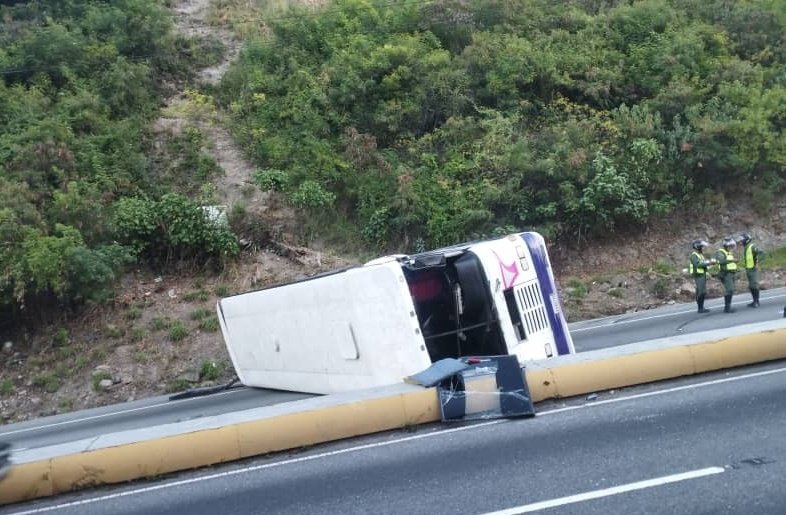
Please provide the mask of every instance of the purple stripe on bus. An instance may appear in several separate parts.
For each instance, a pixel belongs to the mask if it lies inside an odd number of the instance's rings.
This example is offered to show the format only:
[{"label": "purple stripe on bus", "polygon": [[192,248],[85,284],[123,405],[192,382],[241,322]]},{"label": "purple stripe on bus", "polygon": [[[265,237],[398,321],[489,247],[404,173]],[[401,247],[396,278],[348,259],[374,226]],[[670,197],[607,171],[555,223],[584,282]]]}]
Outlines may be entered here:
[{"label": "purple stripe on bus", "polygon": [[571,353],[568,337],[567,326],[563,312],[555,313],[552,298],[559,300],[557,296],[556,287],[550,268],[544,242],[536,233],[525,232],[519,234],[529,248],[533,263],[544,297],[545,306],[555,339],[558,356]]}]

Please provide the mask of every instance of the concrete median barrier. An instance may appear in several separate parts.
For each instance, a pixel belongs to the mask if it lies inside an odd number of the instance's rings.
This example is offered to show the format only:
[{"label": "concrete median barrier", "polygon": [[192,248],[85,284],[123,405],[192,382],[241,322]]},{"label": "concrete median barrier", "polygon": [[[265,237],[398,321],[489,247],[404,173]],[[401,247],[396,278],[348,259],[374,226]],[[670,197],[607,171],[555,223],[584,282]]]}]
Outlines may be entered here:
[{"label": "concrete median barrier", "polygon": [[553,398],[568,397],[707,372],[786,358],[786,320],[778,319],[774,321],[694,334],[683,335],[571,355],[535,362],[527,366],[527,379],[531,394],[535,402]]},{"label": "concrete median barrier", "polygon": [[[438,421],[440,413],[436,391],[404,383],[356,392],[318,397],[191,421],[105,435],[81,441],[19,452],[12,457],[15,464],[5,479],[0,482],[0,505],[53,495],[88,487],[154,477],[181,470],[185,470],[352,437]],[[635,344],[566,356],[529,364],[526,370],[528,385],[534,401],[573,396],[756,363],[786,358],[786,319],[772,322]]]}]

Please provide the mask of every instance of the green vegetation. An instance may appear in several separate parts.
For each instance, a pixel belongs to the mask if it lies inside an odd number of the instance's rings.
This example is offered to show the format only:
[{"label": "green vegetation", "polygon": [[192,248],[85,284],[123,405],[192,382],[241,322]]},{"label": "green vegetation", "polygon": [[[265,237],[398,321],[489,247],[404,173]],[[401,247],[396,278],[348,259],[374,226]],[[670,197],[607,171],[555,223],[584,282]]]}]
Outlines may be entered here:
[{"label": "green vegetation", "polygon": [[669,293],[670,283],[668,277],[658,277],[654,283],[652,287],[652,292],[656,297],[660,299],[664,299],[669,298]]},{"label": "green vegetation", "polygon": [[141,317],[142,316],[142,312],[139,308],[133,307],[131,307],[125,312],[124,317],[128,320],[135,320]]},{"label": "green vegetation", "polygon": [[175,34],[168,3],[151,0],[119,0],[113,3],[72,0],[65,2],[2,2],[0,12],[4,30],[0,34],[0,241],[0,321],[33,321],[49,307],[73,308],[85,303],[102,303],[111,298],[114,283],[126,265],[141,259],[161,268],[173,265],[177,260],[192,259],[217,264],[237,251],[232,233],[207,222],[199,204],[186,198],[217,174],[217,165],[204,154],[202,136],[197,129],[187,129],[167,143],[172,153],[159,160],[152,150],[150,125],[158,115],[166,83],[188,78],[195,67],[216,63],[224,49],[216,40],[192,40]]},{"label": "green vegetation", "polygon": [[191,312],[190,316],[192,320],[198,321],[198,326],[200,330],[207,332],[216,332],[219,328],[219,324],[217,316],[212,311],[205,308],[199,308]]},{"label": "green vegetation", "polygon": [[671,263],[663,261],[657,261],[653,268],[657,273],[664,275],[672,275],[676,273],[675,266]]},{"label": "green vegetation", "polygon": [[65,411],[72,411],[73,409],[74,403],[74,399],[68,398],[60,400],[58,404],[61,409]]},{"label": "green vegetation", "polygon": [[201,320],[211,315],[212,311],[208,309],[204,308],[198,308],[191,312],[190,317],[193,320]]},{"label": "green vegetation", "polygon": [[211,315],[211,316],[204,318],[199,321],[199,329],[205,332],[217,332],[220,326],[216,315]]},{"label": "green vegetation", "polygon": [[786,47],[781,43],[786,24],[786,9],[781,1],[755,0],[749,2],[650,0],[631,2],[552,2],[547,0],[396,2],[381,0],[335,0],[328,9],[294,8],[287,14],[269,17],[269,32],[248,30],[248,48],[225,78],[215,100],[230,108],[236,136],[259,167],[254,181],[261,189],[281,192],[306,215],[303,233],[326,237],[325,230],[348,218],[367,244],[378,249],[440,245],[496,233],[501,227],[535,228],[550,238],[578,239],[638,227],[680,205],[702,206],[726,188],[747,190],[758,205],[765,206],[772,192],[783,188],[786,175],[786,79]]},{"label": "green vegetation", "polygon": [[171,324],[171,320],[167,318],[160,318],[156,317],[151,320],[151,328],[155,331],[160,331],[169,328]]},{"label": "green vegetation", "polygon": [[101,361],[105,359],[108,355],[109,351],[106,345],[101,344],[94,347],[90,350],[91,361]]},{"label": "green vegetation", "polygon": [[168,382],[166,389],[167,393],[174,393],[186,390],[190,388],[190,384],[188,380],[184,379],[175,379]]},{"label": "green vegetation", "polygon": [[143,327],[135,327],[131,330],[130,339],[133,342],[138,342],[144,339],[146,331]]},{"label": "green vegetation", "polygon": [[61,385],[60,379],[56,375],[52,373],[42,373],[33,377],[32,381],[33,385],[39,387],[43,388],[46,392],[51,393],[57,392]]},{"label": "green vegetation", "polygon": [[776,248],[770,251],[769,248],[764,258],[761,263],[761,266],[765,268],[782,268],[786,267],[786,247]]},{"label": "green vegetation", "polygon": [[109,380],[113,379],[111,373],[104,371],[97,371],[92,376],[92,386],[95,391],[100,391],[101,387],[100,385],[101,381],[109,379]]},{"label": "green vegetation", "polygon": [[104,326],[103,331],[104,336],[108,338],[120,338],[125,334],[126,330],[124,327],[119,326],[115,324],[108,324]]},{"label": "green vegetation", "polygon": [[570,299],[577,300],[583,299],[588,293],[588,289],[587,285],[583,282],[577,279],[570,279],[567,284],[567,294]]},{"label": "green vegetation", "polygon": [[76,346],[70,344],[59,347],[58,353],[62,358],[67,359],[75,358],[78,354],[78,350]]},{"label": "green vegetation", "polygon": [[172,341],[177,342],[181,341],[187,337],[189,333],[188,329],[180,320],[176,320],[172,322],[169,328],[169,337]]},{"label": "green vegetation", "polygon": [[12,394],[14,390],[14,385],[12,379],[4,379],[0,384],[0,396],[7,396]]},{"label": "green vegetation", "polygon": [[116,208],[116,215],[114,221],[119,239],[135,251],[152,261],[166,263],[176,260],[231,256],[238,252],[238,245],[235,236],[226,228],[213,223],[205,215],[198,204],[179,194],[166,192],[159,201],[138,197],[131,197],[118,200]]},{"label": "green vegetation", "polygon": [[[215,124],[220,109],[229,113],[232,132],[256,167],[254,187],[280,193],[302,216],[302,235],[367,249],[412,251],[531,227],[548,238],[581,241],[616,231],[634,230],[680,206],[719,205],[741,189],[761,213],[770,209],[774,195],[786,187],[786,7],[782,0],[653,0],[596,2],[543,0],[391,2],[387,0],[333,0],[328,7],[294,7],[282,14],[284,2],[226,0],[210,6],[209,19],[229,21],[247,41],[244,50],[219,86],[185,92],[184,116]],[[194,40],[175,35],[168,3],[149,0],[60,2],[0,2],[4,29],[0,36],[0,320],[21,321],[45,310],[108,301],[117,277],[131,262],[175,272],[182,261],[219,269],[240,252],[233,232],[207,220],[201,206],[215,200],[214,179],[220,172],[200,126],[191,123],[153,146],[151,125],[159,115],[166,84],[186,82],[196,67],[215,63],[224,49],[216,39]],[[257,244],[270,238],[274,230],[236,203],[228,215]],[[187,336],[186,327],[154,320],[153,330],[169,329],[171,338]],[[213,295],[201,285],[182,296],[186,301],[207,301]],[[586,285],[573,285],[574,301],[586,295]],[[654,271],[673,275],[673,267],[659,263]]]},{"label": "green vegetation", "polygon": [[200,380],[205,381],[214,381],[220,377],[224,370],[225,366],[224,362],[216,361],[203,361],[200,368]]},{"label": "green vegetation", "polygon": [[88,364],[88,359],[84,356],[77,356],[74,361],[73,365],[72,366],[72,370],[77,371],[84,369]]},{"label": "green vegetation", "polygon": [[208,291],[201,289],[190,291],[183,295],[183,301],[189,302],[202,301],[202,302],[206,301],[211,297]]},{"label": "green vegetation", "polygon": [[139,350],[133,352],[132,357],[134,361],[141,364],[145,364],[149,362],[150,361],[150,357],[147,352],[146,352]]},{"label": "green vegetation", "polygon": [[64,328],[59,328],[53,336],[53,343],[57,346],[63,347],[67,345],[70,340],[68,331]]}]

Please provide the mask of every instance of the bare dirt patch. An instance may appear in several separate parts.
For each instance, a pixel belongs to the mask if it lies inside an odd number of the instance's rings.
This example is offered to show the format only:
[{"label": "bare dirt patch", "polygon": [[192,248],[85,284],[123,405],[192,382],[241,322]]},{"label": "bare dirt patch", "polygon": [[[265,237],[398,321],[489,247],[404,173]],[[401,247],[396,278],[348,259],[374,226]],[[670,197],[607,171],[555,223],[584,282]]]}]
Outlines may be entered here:
[{"label": "bare dirt patch", "polygon": [[209,24],[207,20],[208,11],[210,7],[210,0],[185,0],[177,4],[173,9],[176,19],[176,23],[179,31],[188,36],[195,37],[202,37],[209,36],[218,38],[224,45],[226,49],[225,58],[217,65],[200,70],[198,76],[199,80],[211,84],[217,84],[223,75],[240,51],[241,43],[232,32],[219,26]]}]

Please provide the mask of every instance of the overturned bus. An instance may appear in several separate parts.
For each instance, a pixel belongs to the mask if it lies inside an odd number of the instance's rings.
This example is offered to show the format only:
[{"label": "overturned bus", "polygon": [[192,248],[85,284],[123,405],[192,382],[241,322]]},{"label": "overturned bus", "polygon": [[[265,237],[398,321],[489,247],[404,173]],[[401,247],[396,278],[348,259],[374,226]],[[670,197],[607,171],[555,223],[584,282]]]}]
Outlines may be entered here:
[{"label": "overturned bus", "polygon": [[392,255],[379,258],[365,264],[312,277],[305,280],[223,298],[216,305],[222,333],[238,377],[247,386],[325,394],[396,383],[445,357],[453,357],[515,354],[521,362],[574,352],[543,238],[535,232],[524,232],[493,240],[473,242],[412,255]]}]

